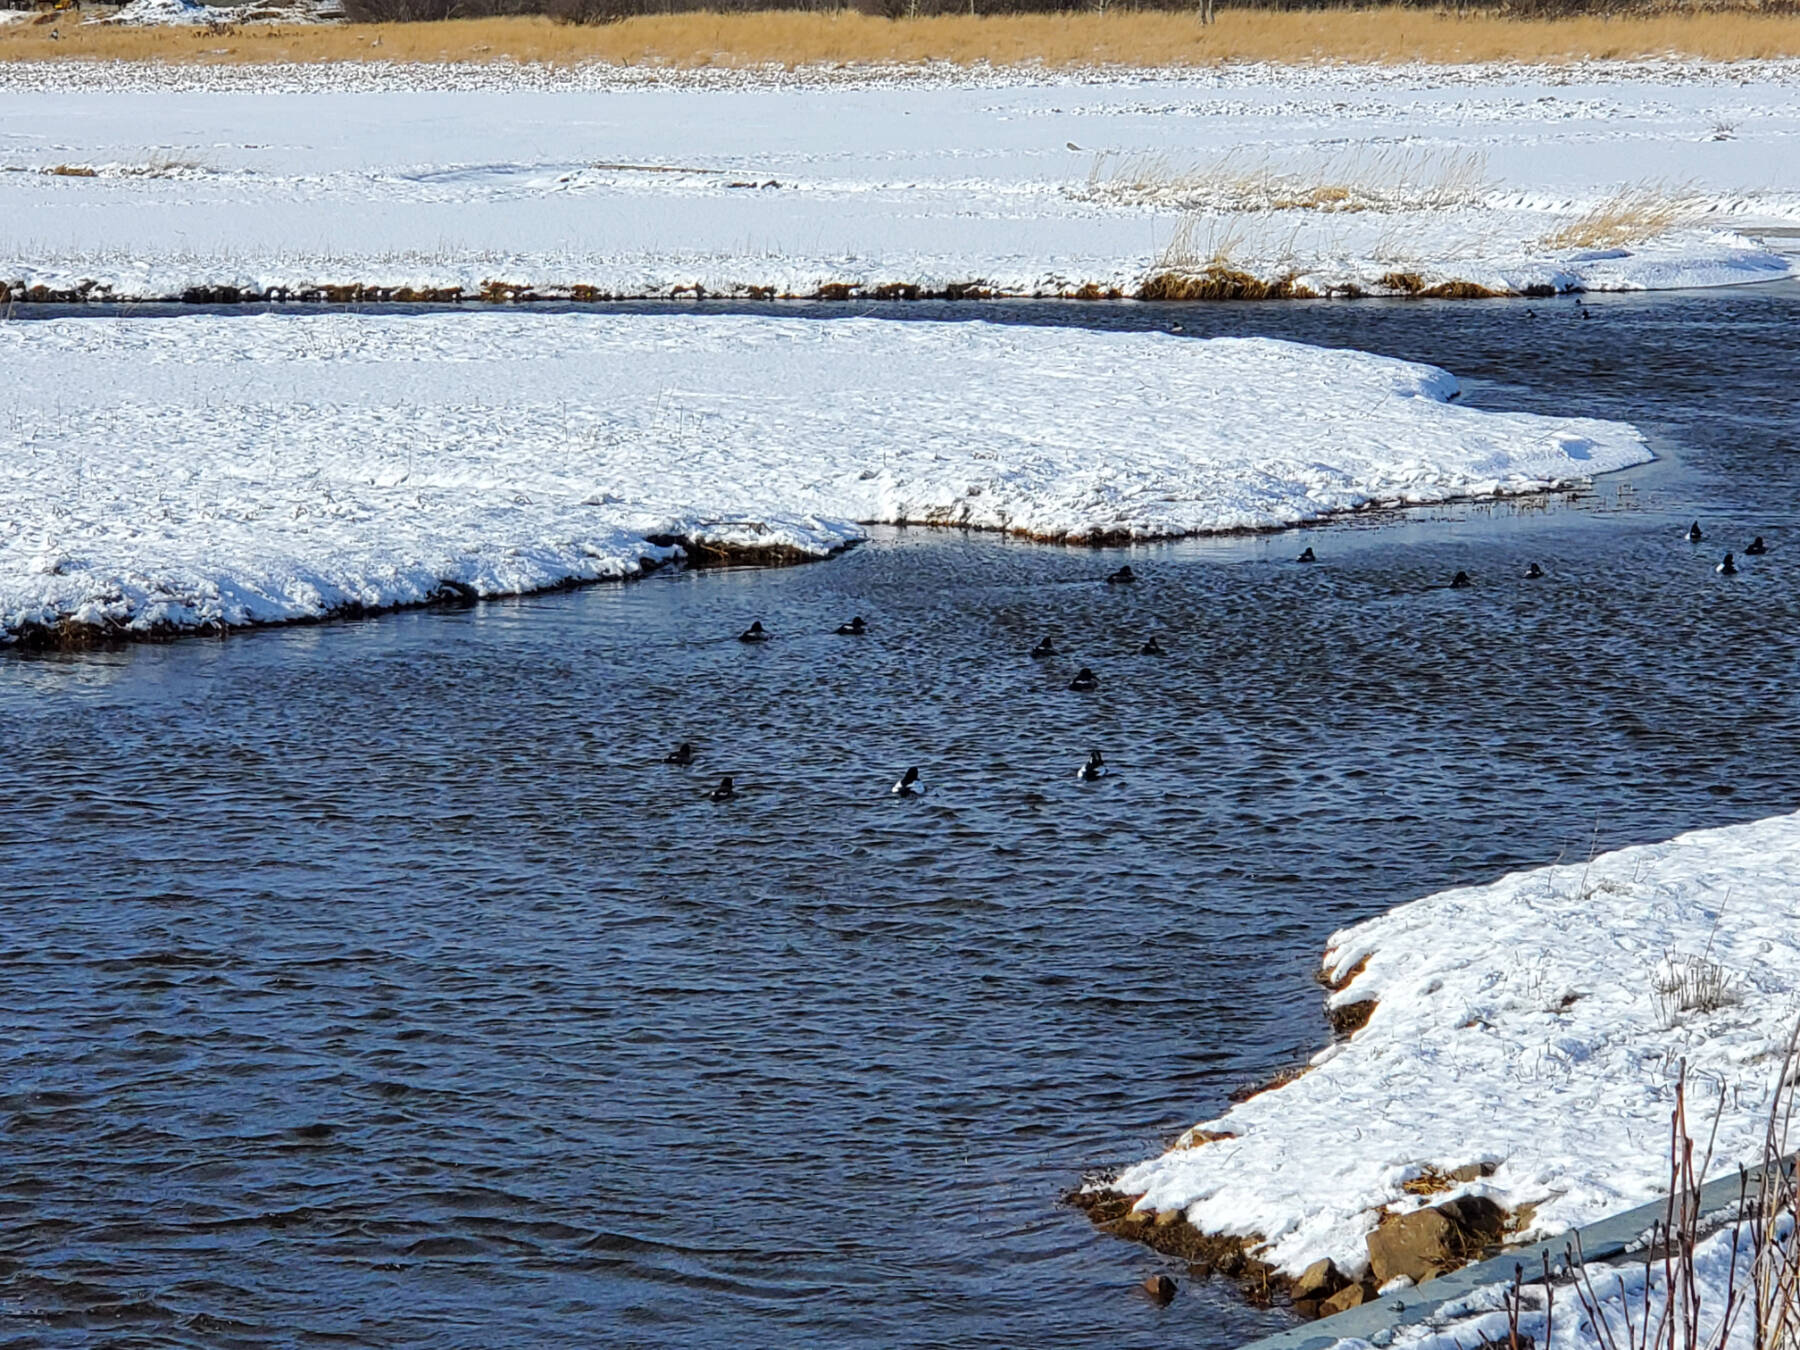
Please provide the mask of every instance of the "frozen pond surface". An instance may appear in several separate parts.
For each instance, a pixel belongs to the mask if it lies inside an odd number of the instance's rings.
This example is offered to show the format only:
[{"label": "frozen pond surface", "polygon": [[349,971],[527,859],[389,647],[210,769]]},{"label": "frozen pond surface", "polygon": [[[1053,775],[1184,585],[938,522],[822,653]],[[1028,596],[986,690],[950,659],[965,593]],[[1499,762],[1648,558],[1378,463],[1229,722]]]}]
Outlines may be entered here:
[{"label": "frozen pond surface", "polygon": [[[1668,458],[1547,506],[1468,507],[1255,538],[1090,553],[913,530],[797,570],[679,575],[509,603],[74,657],[0,660],[0,728],[11,755],[0,819],[0,1344],[476,1346],[877,1344],[1230,1346],[1282,1320],[1193,1282],[1160,1312],[1132,1290],[1159,1258],[1099,1235],[1055,1198],[1089,1166],[1132,1160],[1324,1039],[1313,966],[1334,927],[1449,885],[1601,847],[1792,810],[1799,796],[1800,430],[1791,402],[1800,286],[1590,304],[1464,305],[972,310],[986,316],[1272,334],[1442,362],[1504,406],[1632,419]],[[1732,580],[1712,573],[1717,554],[1762,533],[1773,551]],[[892,801],[886,787],[912,762],[935,790],[921,802]],[[1073,770],[1098,745],[1117,776],[1089,789]],[[741,799],[715,807],[699,795],[722,772],[738,777]],[[753,617],[777,635],[758,649],[730,640]],[[1024,654],[1046,632],[1071,654],[1043,664]],[[1099,580],[1128,556],[1143,582],[1110,589]],[[691,771],[658,762],[682,738],[700,751]],[[1063,688],[1080,663],[1100,674],[1096,695]],[[830,636],[851,613],[870,619],[868,638]],[[1679,540],[1696,515],[1719,546]],[[1169,656],[1132,654],[1155,631]],[[1462,568],[1475,587],[1432,590]]]}]

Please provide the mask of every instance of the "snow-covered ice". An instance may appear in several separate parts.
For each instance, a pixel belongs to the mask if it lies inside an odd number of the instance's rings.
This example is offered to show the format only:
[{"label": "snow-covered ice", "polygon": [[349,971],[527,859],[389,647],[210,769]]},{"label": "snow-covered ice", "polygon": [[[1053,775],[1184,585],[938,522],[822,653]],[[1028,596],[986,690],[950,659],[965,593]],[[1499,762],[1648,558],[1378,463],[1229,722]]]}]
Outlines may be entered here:
[{"label": "snow-covered ice", "polygon": [[[1196,1127],[1167,1153],[1127,1170],[1114,1185],[1150,1211],[1178,1210],[1203,1231],[1261,1239],[1260,1256],[1290,1274],[1325,1256],[1350,1273],[1369,1268],[1364,1240],[1384,1209],[1402,1212],[1466,1194],[1486,1196],[1512,1211],[1536,1210],[1520,1238],[1551,1236],[1667,1194],[1669,1121],[1679,1064],[1686,1060],[1692,1117],[1707,1117],[1724,1089],[1713,1172],[1761,1160],[1768,1109],[1800,1003],[1800,814],[1701,832],[1433,895],[1340,932],[1329,943],[1323,974],[1339,982],[1368,962],[1330,1001],[1339,1006],[1373,999],[1376,1008],[1366,1027],[1317,1055],[1309,1072]],[[1409,1194],[1403,1183],[1472,1164],[1493,1165],[1492,1175],[1429,1197]],[[1716,1008],[1682,1006],[1713,999],[1689,997],[1710,981],[1723,993]]]},{"label": "snow-covered ice", "polygon": [[1287,525],[1365,506],[1534,490],[1649,460],[1639,433],[1616,422],[1475,410],[1452,403],[1456,379],[1429,365],[1261,339],[1209,340],[1017,326],[728,316],[480,313],[401,317],[340,314],[30,320],[0,325],[0,629],[63,620],[141,628],[278,621],[421,600],[449,581],[489,596],[636,572],[670,535],[820,555],[858,536],[857,522],[930,522],[1061,538],[1146,538]]},{"label": "snow-covered ice", "polygon": [[[144,299],[224,286],[258,293],[353,285],[481,291],[490,280],[552,294],[583,285],[614,296],[813,294],[832,288],[971,286],[1023,296],[1134,290],[1169,263],[1224,265],[1321,293],[1462,281],[1498,290],[1665,287],[1763,280],[1792,274],[1794,259],[1756,232],[1800,223],[1800,64],[1667,62],[1565,66],[1233,66],[1177,72],[968,70],[734,71],[426,65],[183,67],[0,64],[0,283]],[[1571,223],[1648,184],[1678,203],[1642,238],[1554,238]],[[194,169],[183,176],[143,171],[172,163]]]}]

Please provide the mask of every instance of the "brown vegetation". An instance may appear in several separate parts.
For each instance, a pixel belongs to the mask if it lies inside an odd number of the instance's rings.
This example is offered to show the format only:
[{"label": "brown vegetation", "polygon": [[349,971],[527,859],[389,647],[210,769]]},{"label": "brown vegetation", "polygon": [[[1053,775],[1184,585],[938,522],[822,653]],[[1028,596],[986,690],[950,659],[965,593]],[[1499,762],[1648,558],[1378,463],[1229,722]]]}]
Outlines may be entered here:
[{"label": "brown vegetation", "polygon": [[1327,1008],[1327,1016],[1335,1035],[1341,1039],[1347,1039],[1366,1026],[1378,1006],[1375,1000],[1363,1000]]},{"label": "brown vegetation", "polygon": [[187,63],[388,61],[438,63],[514,61],[568,65],[595,62],[687,68],[886,62],[1069,66],[1204,66],[1230,61],[1564,61],[1680,55],[1721,60],[1800,56],[1800,19],[1748,3],[1731,9],[1546,18],[1391,7],[1333,10],[1224,9],[1212,25],[1201,25],[1192,13],[1135,11],[884,19],[850,11],[658,14],[599,26],[562,25],[543,17],[475,19],[409,24],[247,25],[230,29],[85,26],[73,13],[51,23],[0,26],[0,60],[138,60]]},{"label": "brown vegetation", "polygon": [[1103,1231],[1126,1240],[1138,1242],[1158,1252],[1188,1263],[1190,1273],[1198,1278],[1221,1277],[1235,1281],[1247,1302],[1267,1307],[1290,1283],[1272,1267],[1247,1253],[1247,1249],[1261,1245],[1261,1239],[1206,1234],[1193,1227],[1179,1211],[1143,1212],[1134,1210],[1137,1198],[1106,1190],[1076,1190],[1065,1197],[1070,1204],[1085,1211],[1092,1222]]},{"label": "brown vegetation", "polygon": [[1655,185],[1642,185],[1622,190],[1547,236],[1543,244],[1552,249],[1602,249],[1643,242],[1695,222],[1698,207],[1694,200]]},{"label": "brown vegetation", "polygon": [[1335,953],[1327,951],[1325,962],[1317,974],[1318,982],[1334,993],[1346,988],[1367,969],[1372,954],[1366,954],[1340,976],[1334,979],[1329,973],[1329,968]]},{"label": "brown vegetation", "polygon": [[1507,293],[1465,280],[1460,280],[1429,284],[1419,274],[1412,272],[1390,272],[1377,279],[1377,286],[1411,297],[1426,299],[1460,299],[1493,298]]},{"label": "brown vegetation", "polygon": [[1210,264],[1196,271],[1176,269],[1160,271],[1150,276],[1140,287],[1135,298],[1146,301],[1213,301],[1317,298],[1317,292],[1297,283],[1291,275],[1267,282],[1245,271],[1220,264]]}]

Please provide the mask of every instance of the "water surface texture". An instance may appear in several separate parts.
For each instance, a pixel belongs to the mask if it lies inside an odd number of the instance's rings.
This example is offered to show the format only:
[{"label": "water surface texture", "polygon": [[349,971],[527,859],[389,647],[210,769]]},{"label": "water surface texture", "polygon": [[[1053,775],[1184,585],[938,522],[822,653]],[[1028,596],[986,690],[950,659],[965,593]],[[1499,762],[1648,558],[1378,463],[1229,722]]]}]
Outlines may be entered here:
[{"label": "water surface texture", "polygon": [[[1272,333],[1438,361],[1476,380],[1475,402],[1635,419],[1666,458],[1573,499],[1373,517],[1289,534],[1090,553],[914,529],[802,569],[687,574],[507,603],[67,657],[0,659],[0,858],[0,1345],[15,1346],[1091,1345],[1229,1347],[1286,1320],[1193,1280],[1160,1311],[1134,1290],[1164,1259],[1099,1234],[1057,1198],[1089,1168],[1132,1160],[1325,1039],[1313,964],[1334,927],[1455,882],[1799,807],[1800,433],[1790,382],[1800,356],[1800,287],[1598,303],[1513,304],[979,309],[990,318]],[[1773,552],[1722,579],[1711,564],[1758,532]],[[933,789],[918,802],[887,795],[910,763]],[[1074,771],[1095,746],[1116,775],[1090,787]],[[727,772],[743,795],[715,806],[702,793]],[[1099,580],[1127,557],[1144,580],[1128,588]],[[755,617],[776,635],[760,648],[732,640]],[[683,738],[699,750],[692,770],[659,762]],[[1046,633],[1069,654],[1042,663],[1024,655]],[[1099,673],[1094,695],[1064,688],[1079,664]],[[870,620],[865,639],[831,635],[851,613]],[[1697,515],[1712,537],[1696,549],[1679,536]],[[1156,632],[1170,655],[1134,654]]]}]

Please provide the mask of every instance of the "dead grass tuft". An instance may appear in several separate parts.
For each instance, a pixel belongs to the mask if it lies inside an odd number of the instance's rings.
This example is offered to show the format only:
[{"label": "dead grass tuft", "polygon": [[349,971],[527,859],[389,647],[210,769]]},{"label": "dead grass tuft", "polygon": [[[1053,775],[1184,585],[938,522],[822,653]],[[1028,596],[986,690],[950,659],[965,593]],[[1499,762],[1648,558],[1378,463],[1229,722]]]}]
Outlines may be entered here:
[{"label": "dead grass tuft", "polygon": [[1419,1175],[1401,1183],[1401,1191],[1416,1196],[1430,1196],[1448,1192],[1457,1184],[1445,1173],[1427,1166]]},{"label": "dead grass tuft", "polygon": [[1358,149],[1305,164],[1280,167],[1267,158],[1250,159],[1233,151],[1205,164],[1177,168],[1162,154],[1120,155],[1104,152],[1096,156],[1086,182],[1072,192],[1076,199],[1121,206],[1173,208],[1195,213],[1237,214],[1288,211],[1323,214],[1443,210],[1480,203],[1489,188],[1485,157],[1478,153]]},{"label": "dead grass tuft", "polygon": [[1614,248],[1647,241],[1694,223],[1698,216],[1698,201],[1691,195],[1675,193],[1656,184],[1627,187],[1544,238],[1544,245],[1553,250]]},{"label": "dead grass tuft", "polygon": [[1326,956],[1326,964],[1323,964],[1317,974],[1318,982],[1334,993],[1346,988],[1367,969],[1371,956],[1367,954],[1361,958],[1340,977],[1334,979],[1328,974],[1327,966],[1334,953],[1328,952]]},{"label": "dead grass tuft", "polygon": [[214,64],[377,61],[443,63],[512,61],[566,66],[595,62],[680,68],[941,62],[995,65],[1201,67],[1236,61],[1479,62],[1502,60],[1548,63],[1675,56],[1728,60],[1800,56],[1800,19],[1749,3],[1727,9],[1545,19],[1388,7],[1326,11],[1226,9],[1208,26],[1186,12],[1117,11],[995,16],[947,15],[890,21],[847,10],[653,15],[597,26],[562,25],[540,16],[391,24],[245,25],[224,34],[193,28],[86,25],[72,19],[48,26],[21,23],[0,28],[0,60],[111,60]]},{"label": "dead grass tuft", "polygon": [[1378,1006],[1376,1000],[1363,1000],[1327,1008],[1327,1017],[1335,1036],[1341,1039],[1348,1039],[1366,1026]]},{"label": "dead grass tuft", "polygon": [[1247,1084],[1232,1091],[1229,1095],[1229,1100],[1234,1103],[1243,1103],[1269,1092],[1285,1087],[1311,1071],[1312,1065],[1303,1064],[1288,1067],[1280,1070],[1266,1080]]},{"label": "dead grass tuft", "polygon": [[1178,270],[1155,272],[1142,283],[1135,295],[1136,299],[1146,301],[1244,301],[1318,298],[1318,293],[1298,281],[1293,273],[1267,281],[1245,271],[1221,265],[1210,265],[1196,272]]}]

